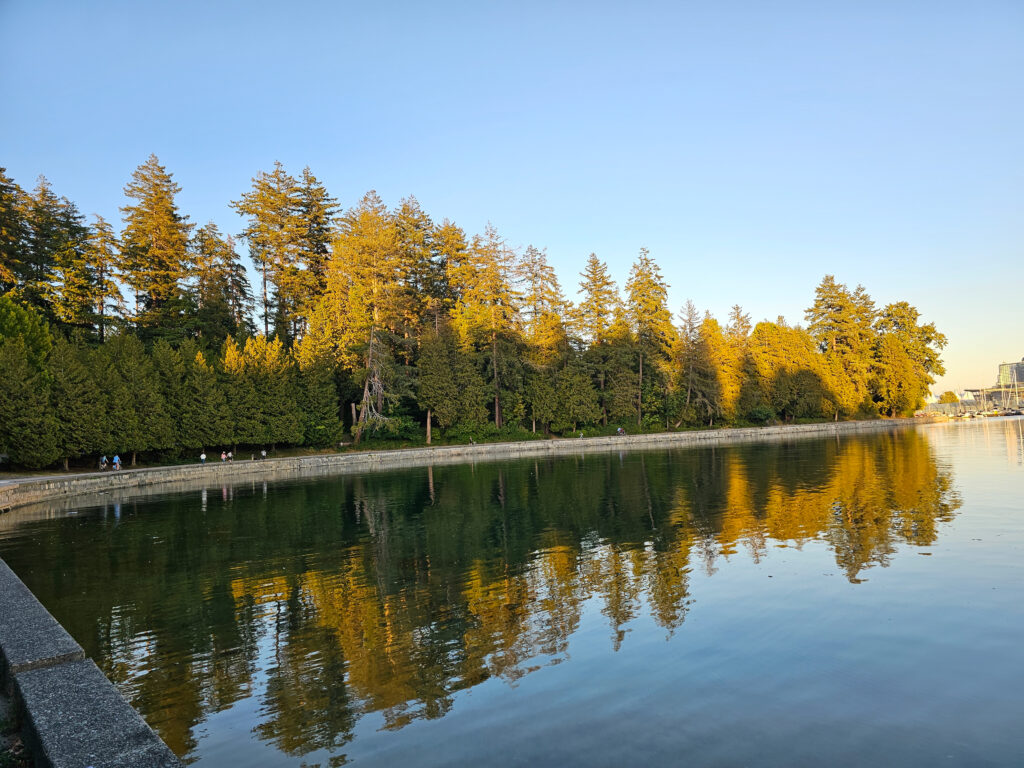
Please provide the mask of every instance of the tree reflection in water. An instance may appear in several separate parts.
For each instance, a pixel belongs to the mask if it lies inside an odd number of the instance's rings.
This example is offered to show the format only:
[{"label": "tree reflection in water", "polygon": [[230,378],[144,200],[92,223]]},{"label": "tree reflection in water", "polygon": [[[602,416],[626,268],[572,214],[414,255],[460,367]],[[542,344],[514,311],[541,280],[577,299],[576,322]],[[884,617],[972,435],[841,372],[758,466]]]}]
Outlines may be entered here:
[{"label": "tree reflection in water", "polygon": [[454,694],[493,677],[513,684],[538,667],[564,662],[588,601],[594,600],[608,623],[612,648],[628,643],[628,624],[644,612],[669,635],[681,629],[689,609],[692,568],[712,574],[720,562],[740,553],[760,562],[773,546],[825,541],[848,579],[856,584],[872,566],[886,566],[901,543],[929,546],[960,504],[948,471],[938,464],[925,437],[912,430],[867,437],[654,453],[617,454],[417,469],[280,486],[238,485],[223,494],[204,493],[124,506],[119,519],[108,510],[49,522],[47,535],[26,534],[4,542],[2,553],[178,754],[195,754],[198,724],[244,698],[259,697],[257,736],[292,756],[345,745],[362,714],[378,712],[386,728],[399,728],[416,718],[440,718],[452,708]]}]

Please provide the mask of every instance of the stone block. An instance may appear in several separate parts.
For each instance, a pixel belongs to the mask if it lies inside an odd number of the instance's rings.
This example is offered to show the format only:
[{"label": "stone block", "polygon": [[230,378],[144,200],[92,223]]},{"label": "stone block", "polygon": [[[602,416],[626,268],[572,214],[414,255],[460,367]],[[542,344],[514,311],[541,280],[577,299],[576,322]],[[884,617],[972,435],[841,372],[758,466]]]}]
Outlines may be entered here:
[{"label": "stone block", "polygon": [[12,676],[20,672],[82,659],[86,656],[79,645],[39,602],[22,581],[4,562],[0,559],[0,669],[6,669],[7,674]]},{"label": "stone block", "polygon": [[126,701],[91,660],[81,660],[46,668],[24,671],[14,676],[15,686],[23,705],[26,742],[35,755],[38,764],[58,768],[182,768],[183,764]]}]

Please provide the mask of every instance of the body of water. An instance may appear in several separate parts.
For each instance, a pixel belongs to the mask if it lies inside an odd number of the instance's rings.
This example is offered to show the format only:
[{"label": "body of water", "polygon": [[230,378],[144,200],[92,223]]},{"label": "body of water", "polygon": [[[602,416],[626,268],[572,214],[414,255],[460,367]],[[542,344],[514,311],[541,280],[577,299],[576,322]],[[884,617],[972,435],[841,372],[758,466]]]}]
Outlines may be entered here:
[{"label": "body of water", "polygon": [[174,751],[196,766],[707,765],[1024,765],[1024,421],[994,418],[835,438],[683,450],[626,452],[460,465],[266,484],[258,481],[90,508],[52,519],[27,521],[0,534],[0,553]]}]

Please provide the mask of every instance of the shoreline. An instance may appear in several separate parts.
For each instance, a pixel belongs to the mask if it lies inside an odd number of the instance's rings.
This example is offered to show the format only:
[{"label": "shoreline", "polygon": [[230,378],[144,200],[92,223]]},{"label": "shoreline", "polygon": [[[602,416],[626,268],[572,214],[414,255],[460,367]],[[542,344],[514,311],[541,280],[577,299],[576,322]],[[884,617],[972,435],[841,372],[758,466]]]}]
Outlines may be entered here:
[{"label": "shoreline", "polygon": [[53,514],[67,508],[125,500],[132,496],[163,492],[186,491],[228,481],[300,478],[458,463],[481,460],[492,461],[530,456],[579,454],[583,453],[699,446],[796,439],[897,429],[926,422],[919,418],[903,418],[701,430],[634,435],[521,441],[377,450],[258,460],[240,460],[227,463],[215,462],[37,477],[28,477],[0,482],[0,513],[42,506],[37,512]]}]

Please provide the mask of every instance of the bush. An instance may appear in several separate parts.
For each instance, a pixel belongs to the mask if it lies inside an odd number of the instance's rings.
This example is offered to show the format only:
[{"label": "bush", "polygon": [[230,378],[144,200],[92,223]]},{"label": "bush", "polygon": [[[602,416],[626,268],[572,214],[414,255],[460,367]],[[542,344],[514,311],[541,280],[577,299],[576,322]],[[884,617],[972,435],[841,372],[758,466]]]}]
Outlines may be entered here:
[{"label": "bush", "polygon": [[751,422],[761,424],[766,424],[775,419],[775,414],[773,410],[766,405],[756,405],[747,412],[747,417]]}]

